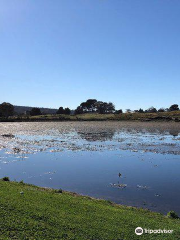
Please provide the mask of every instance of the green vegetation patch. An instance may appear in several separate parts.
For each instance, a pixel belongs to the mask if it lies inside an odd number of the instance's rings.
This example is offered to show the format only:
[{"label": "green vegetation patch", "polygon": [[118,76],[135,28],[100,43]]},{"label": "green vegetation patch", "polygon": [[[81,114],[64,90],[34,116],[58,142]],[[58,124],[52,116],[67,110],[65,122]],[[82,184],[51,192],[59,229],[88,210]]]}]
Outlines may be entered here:
[{"label": "green vegetation patch", "polygon": [[[82,239],[98,239],[107,240],[126,239],[130,240],[137,239],[180,239],[180,220],[166,217],[160,214],[151,212],[146,210],[138,209],[130,207],[119,206],[103,200],[97,200],[62,191],[57,191],[50,189],[41,188],[34,186],[20,183],[4,181],[0,180],[0,185],[0,239],[75,239],[73,240]],[[135,233],[135,227],[140,227],[150,229],[167,229],[174,230],[172,234],[144,234],[138,237]]]}]

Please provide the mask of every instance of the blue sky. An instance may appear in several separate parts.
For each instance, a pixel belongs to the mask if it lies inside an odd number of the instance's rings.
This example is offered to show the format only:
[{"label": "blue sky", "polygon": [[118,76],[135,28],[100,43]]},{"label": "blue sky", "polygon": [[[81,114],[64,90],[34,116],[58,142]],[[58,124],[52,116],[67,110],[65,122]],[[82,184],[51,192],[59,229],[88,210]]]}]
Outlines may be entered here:
[{"label": "blue sky", "polygon": [[147,108],[153,106],[158,108],[167,107],[175,103],[180,104],[179,92],[180,88],[180,0],[174,0],[55,0],[0,0],[0,102],[8,101],[15,105],[50,107],[68,106],[73,109],[82,102],[89,98],[94,98],[104,101],[112,101],[118,108],[129,109]]}]

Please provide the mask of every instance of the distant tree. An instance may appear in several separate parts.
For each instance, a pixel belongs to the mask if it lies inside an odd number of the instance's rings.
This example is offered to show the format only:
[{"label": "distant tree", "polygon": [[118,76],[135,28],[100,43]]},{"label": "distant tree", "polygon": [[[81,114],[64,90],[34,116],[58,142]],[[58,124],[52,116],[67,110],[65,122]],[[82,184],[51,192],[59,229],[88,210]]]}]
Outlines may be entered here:
[{"label": "distant tree", "polygon": [[120,110],[116,110],[115,113],[116,114],[122,114],[123,113],[122,109],[118,109]]},{"label": "distant tree", "polygon": [[179,109],[178,104],[174,104],[170,106],[169,111],[178,111]]},{"label": "distant tree", "polygon": [[105,112],[105,105],[102,101],[98,101],[96,104],[96,111],[100,114],[106,113]]},{"label": "distant tree", "polygon": [[75,110],[75,115],[78,114],[82,114],[83,112],[83,110],[81,106],[78,106]]},{"label": "distant tree", "polygon": [[161,108],[157,111],[160,112],[165,112],[165,109],[163,108]]},{"label": "distant tree", "polygon": [[115,111],[115,106],[112,102],[108,102],[110,103],[107,103],[106,107],[107,106],[106,112],[109,113],[114,113]]},{"label": "distant tree", "polygon": [[106,103],[102,102],[103,101],[98,101],[96,104],[97,112],[100,114],[104,114],[106,110]]},{"label": "distant tree", "polygon": [[41,115],[41,111],[40,108],[35,108],[37,107],[33,108],[30,110],[30,115],[33,116]]},{"label": "distant tree", "polygon": [[140,113],[144,113],[144,110],[140,108],[138,111]]},{"label": "distant tree", "polygon": [[95,107],[96,105],[96,111],[101,114],[109,113],[113,113],[115,111],[115,107],[113,103],[109,102],[110,103],[99,101],[97,101]]},{"label": "distant tree", "polygon": [[3,102],[4,103],[0,104],[0,116],[2,117],[6,117],[6,118],[10,116],[13,116],[14,112],[14,106],[13,105],[9,103]]},{"label": "distant tree", "polygon": [[126,113],[131,113],[131,110],[130,109],[126,109]]},{"label": "distant tree", "polygon": [[95,99],[89,99],[85,102],[82,102],[80,105],[80,106],[84,113],[89,112],[95,112],[96,110],[96,106],[97,100]]},{"label": "distant tree", "polygon": [[75,111],[75,114],[89,113],[96,112],[104,114],[105,113],[113,113],[115,111],[115,107],[113,103],[109,102],[110,103],[99,101],[98,101],[95,99],[89,99],[85,102],[82,102],[77,108]]},{"label": "distant tree", "polygon": [[64,110],[64,114],[69,115],[71,114],[71,110],[69,108],[65,108]]},{"label": "distant tree", "polygon": [[64,108],[62,107],[60,107],[56,113],[59,114],[64,114]]},{"label": "distant tree", "polygon": [[148,113],[156,113],[157,111],[157,109],[153,107],[151,107],[145,111]]}]

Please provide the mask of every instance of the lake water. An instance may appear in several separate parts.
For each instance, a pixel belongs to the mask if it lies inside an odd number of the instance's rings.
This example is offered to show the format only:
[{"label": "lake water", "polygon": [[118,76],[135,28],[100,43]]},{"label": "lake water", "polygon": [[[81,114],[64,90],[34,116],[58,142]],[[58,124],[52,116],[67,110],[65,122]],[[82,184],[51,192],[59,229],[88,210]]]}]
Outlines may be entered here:
[{"label": "lake water", "polygon": [[9,176],[11,180],[22,181],[40,186],[66,190],[93,197],[105,199],[121,204],[132,206],[141,207],[166,214],[168,211],[173,210],[180,214],[180,123],[126,122],[46,122],[40,123],[37,122],[33,123],[0,123],[0,177]]}]

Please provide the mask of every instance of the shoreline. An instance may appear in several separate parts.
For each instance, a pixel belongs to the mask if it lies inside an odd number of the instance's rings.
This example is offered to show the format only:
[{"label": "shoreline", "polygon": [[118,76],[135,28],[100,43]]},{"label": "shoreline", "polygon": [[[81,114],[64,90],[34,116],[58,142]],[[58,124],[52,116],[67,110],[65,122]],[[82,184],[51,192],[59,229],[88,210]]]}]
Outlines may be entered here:
[{"label": "shoreline", "polygon": [[59,121],[57,122],[82,121],[129,121],[152,122],[180,122],[180,111],[173,111],[171,112],[167,112],[147,113],[132,113],[112,114],[105,114],[91,113],[87,113],[75,115],[55,114],[53,115],[47,114],[35,116],[24,116],[26,115],[18,116],[13,116],[6,118],[0,118],[0,122],[38,122],[38,121],[42,122],[49,121],[47,122],[52,122]]}]

